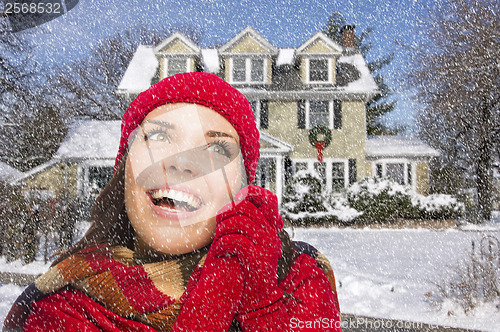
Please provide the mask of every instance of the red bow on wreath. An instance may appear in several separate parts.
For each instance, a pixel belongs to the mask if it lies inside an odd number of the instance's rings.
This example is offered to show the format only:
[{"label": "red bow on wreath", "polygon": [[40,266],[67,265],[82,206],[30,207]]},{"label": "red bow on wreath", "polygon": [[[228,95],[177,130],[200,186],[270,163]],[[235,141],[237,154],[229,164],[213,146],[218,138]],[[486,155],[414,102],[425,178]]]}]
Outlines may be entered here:
[{"label": "red bow on wreath", "polygon": [[318,161],[321,162],[323,161],[323,157],[322,150],[325,146],[325,142],[324,141],[322,142],[317,142],[316,141],[315,146],[318,152]]},{"label": "red bow on wreath", "polygon": [[321,162],[323,161],[323,155],[322,150],[328,146],[331,142],[332,135],[330,129],[326,127],[321,125],[316,125],[309,133],[309,140],[310,144],[316,148],[318,152],[318,161]]}]

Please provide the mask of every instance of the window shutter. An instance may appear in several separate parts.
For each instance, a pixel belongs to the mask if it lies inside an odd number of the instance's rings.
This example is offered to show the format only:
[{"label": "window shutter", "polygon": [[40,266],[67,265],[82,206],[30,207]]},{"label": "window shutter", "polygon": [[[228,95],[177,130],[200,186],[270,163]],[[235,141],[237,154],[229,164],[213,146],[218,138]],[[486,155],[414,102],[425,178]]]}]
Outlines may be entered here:
[{"label": "window shutter", "polygon": [[342,129],[342,114],[341,101],[339,100],[334,100],[333,106],[334,108],[334,129]]},{"label": "window shutter", "polygon": [[298,129],[305,129],[305,100],[298,100],[297,111],[298,109]]},{"label": "window shutter", "polygon": [[260,129],[268,129],[268,101],[266,100],[261,100],[260,103]]},{"label": "window shutter", "polygon": [[412,164],[410,163],[408,163],[407,168],[407,178],[408,182],[407,183],[408,185],[412,185]]},{"label": "window shutter", "polygon": [[349,183],[350,185],[356,182],[357,178],[357,172],[356,159],[350,159],[348,160],[349,178]]}]

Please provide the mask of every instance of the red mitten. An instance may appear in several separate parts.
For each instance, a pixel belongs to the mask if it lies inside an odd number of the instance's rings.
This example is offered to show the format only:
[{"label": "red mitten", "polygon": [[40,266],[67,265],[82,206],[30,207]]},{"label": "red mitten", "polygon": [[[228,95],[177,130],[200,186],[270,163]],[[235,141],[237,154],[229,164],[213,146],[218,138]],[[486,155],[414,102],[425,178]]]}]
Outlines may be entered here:
[{"label": "red mitten", "polygon": [[[277,197],[268,190],[252,185],[239,191],[235,198],[235,204],[231,204],[222,209],[217,218],[217,227],[213,243],[207,257],[207,262],[230,256],[236,257],[241,266],[243,273],[243,293],[236,317],[244,329],[245,323],[255,326],[251,321],[255,318],[266,316],[275,318],[278,314],[283,315],[285,311],[282,302],[283,291],[278,287],[277,274],[278,260],[281,256],[281,243],[278,233],[283,228],[283,222],[278,213]],[[278,322],[272,321],[273,327]]]},{"label": "red mitten", "polygon": [[282,301],[283,291],[278,287],[277,276],[278,259],[281,255],[281,242],[277,233],[283,227],[283,222],[278,213],[277,199],[274,193],[252,185],[241,190],[235,197],[235,202],[223,207],[217,217],[217,227],[214,239],[199,277],[192,280],[188,286],[192,288],[171,331],[183,331],[196,329],[198,331],[226,331],[235,315],[243,331],[287,331],[290,320]]}]

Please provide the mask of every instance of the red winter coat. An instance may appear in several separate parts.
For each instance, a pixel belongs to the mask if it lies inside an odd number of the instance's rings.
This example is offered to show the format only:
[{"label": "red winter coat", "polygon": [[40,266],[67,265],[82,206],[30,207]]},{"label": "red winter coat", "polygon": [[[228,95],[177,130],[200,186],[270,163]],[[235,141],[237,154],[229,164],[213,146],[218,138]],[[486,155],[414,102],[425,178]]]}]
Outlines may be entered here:
[{"label": "red winter coat", "polygon": [[[295,253],[293,261],[289,265],[289,271],[279,282],[279,286],[285,293],[279,305],[284,307],[286,311],[288,326],[275,327],[274,322],[279,320],[275,315],[284,313],[274,309],[275,305],[271,306],[266,315],[259,315],[258,319],[253,318],[248,324],[244,322],[235,330],[252,331],[341,331],[340,320],[340,314],[335,286],[318,264],[318,252],[312,247],[304,243],[297,242],[292,245]],[[67,288],[47,296],[41,295],[33,286],[29,288],[20,296],[9,313],[4,324],[4,331],[19,330],[24,324],[24,331],[157,331],[151,327],[136,321],[119,316],[76,289]],[[202,326],[187,326],[188,331],[202,331],[210,329]],[[220,299],[220,301],[229,301],[229,299]],[[282,322],[284,317],[279,317]],[[213,317],[215,321],[219,318]]]}]

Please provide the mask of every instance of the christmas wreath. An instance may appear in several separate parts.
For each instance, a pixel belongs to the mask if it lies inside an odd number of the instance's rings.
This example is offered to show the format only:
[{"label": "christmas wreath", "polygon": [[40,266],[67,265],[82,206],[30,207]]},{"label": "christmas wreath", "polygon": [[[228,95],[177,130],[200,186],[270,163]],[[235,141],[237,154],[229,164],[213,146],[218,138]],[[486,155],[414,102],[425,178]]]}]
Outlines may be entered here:
[{"label": "christmas wreath", "polygon": [[332,135],[330,129],[326,127],[321,125],[316,125],[309,133],[309,140],[310,144],[316,148],[318,152],[318,161],[323,162],[323,157],[322,150],[326,147],[331,143]]},{"label": "christmas wreath", "polygon": [[312,146],[316,147],[317,143],[324,143],[324,147],[328,147],[331,142],[332,136],[331,130],[328,128],[322,125],[318,125],[309,131],[309,141]]}]

